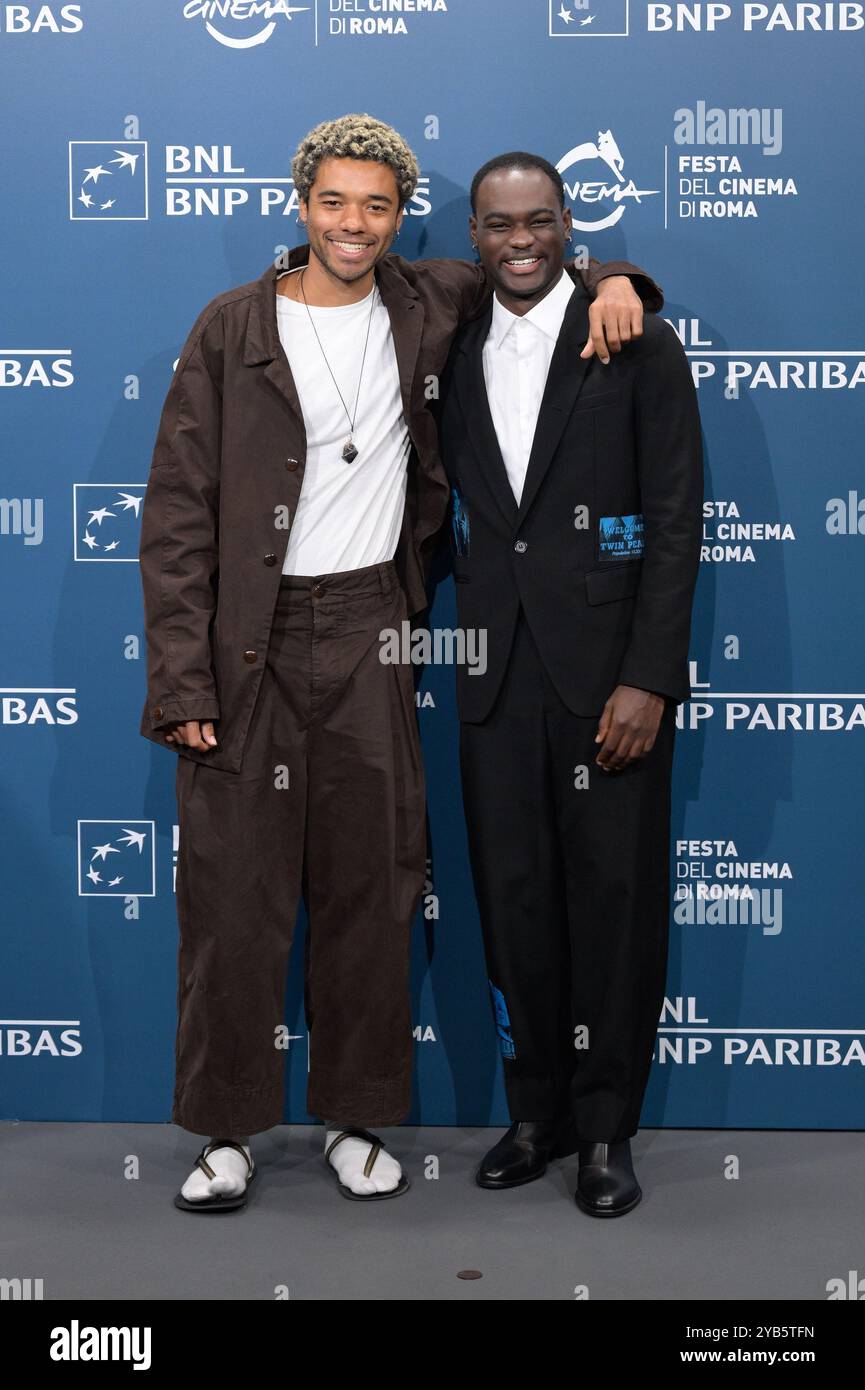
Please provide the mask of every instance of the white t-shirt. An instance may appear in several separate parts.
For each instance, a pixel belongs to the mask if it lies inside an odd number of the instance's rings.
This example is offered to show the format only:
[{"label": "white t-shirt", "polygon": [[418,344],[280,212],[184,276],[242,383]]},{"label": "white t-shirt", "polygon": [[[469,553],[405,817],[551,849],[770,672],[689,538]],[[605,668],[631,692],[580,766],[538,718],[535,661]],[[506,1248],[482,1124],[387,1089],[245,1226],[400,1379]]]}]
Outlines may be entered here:
[{"label": "white t-shirt", "polygon": [[[278,332],[298,391],[307,437],[307,455],[300,498],[292,526],[282,573],[306,576],[348,571],[394,558],[404,512],[410,439],[403,411],[396,355],[387,311],[375,284],[369,296],[357,303],[338,307],[308,306],[280,294],[276,296]],[[342,459],[342,448],[350,433],[350,421],[331,376],[332,372],[349,412],[353,416],[368,324],[369,334],[352,439],[359,455],[351,464]],[[311,314],[321,347],[310,323]]]},{"label": "white t-shirt", "polygon": [[554,287],[523,316],[514,315],[495,295],[489,332],[482,351],[482,360],[490,410],[511,487],[518,504],[521,498],[539,412],[551,361],[575,283],[564,270]]}]

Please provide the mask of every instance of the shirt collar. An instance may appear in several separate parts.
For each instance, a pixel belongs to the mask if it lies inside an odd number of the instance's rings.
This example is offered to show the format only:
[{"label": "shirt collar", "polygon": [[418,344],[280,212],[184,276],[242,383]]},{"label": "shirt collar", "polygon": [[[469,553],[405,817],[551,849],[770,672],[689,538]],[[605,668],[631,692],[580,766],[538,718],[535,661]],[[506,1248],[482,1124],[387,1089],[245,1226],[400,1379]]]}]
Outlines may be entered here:
[{"label": "shirt collar", "polygon": [[574,282],[569,274],[564,270],[553,289],[523,316],[515,315],[502,304],[497,295],[493,296],[493,309],[488,340],[494,348],[498,349],[509,331],[523,317],[555,342],[558,338],[568,303],[575,287]]}]

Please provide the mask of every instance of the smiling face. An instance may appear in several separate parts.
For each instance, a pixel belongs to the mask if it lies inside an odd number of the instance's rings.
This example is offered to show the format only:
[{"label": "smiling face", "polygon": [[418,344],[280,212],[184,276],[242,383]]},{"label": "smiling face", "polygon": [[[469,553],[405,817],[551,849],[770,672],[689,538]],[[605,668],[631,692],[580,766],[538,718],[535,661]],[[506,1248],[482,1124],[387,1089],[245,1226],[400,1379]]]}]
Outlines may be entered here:
[{"label": "smiling face", "polygon": [[327,274],[345,284],[352,284],[370,276],[375,264],[387,253],[402,221],[396,176],[388,165],[366,160],[332,157],[321,162],[306,200],[300,202],[301,213],[306,223],[311,250]]},{"label": "smiling face", "polygon": [[571,229],[570,211],[561,207],[557,188],[542,168],[498,168],[483,178],[476,192],[476,212],[470,219],[470,229],[477,243],[482,263],[494,285],[499,298],[514,312],[523,313],[546,294],[560,276]]}]

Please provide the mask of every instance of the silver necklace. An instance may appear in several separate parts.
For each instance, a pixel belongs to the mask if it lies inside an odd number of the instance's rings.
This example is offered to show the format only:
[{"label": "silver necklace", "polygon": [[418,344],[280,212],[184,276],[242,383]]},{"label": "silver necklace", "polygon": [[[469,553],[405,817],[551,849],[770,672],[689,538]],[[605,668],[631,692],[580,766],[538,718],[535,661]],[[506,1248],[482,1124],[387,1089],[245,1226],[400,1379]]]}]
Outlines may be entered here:
[{"label": "silver necklace", "polygon": [[358,450],[353,441],[353,437],[361,382],[367,349],[373,308],[376,300],[377,287],[374,282],[363,353],[359,375],[353,416],[349,412],[322,345],[307,303],[303,286],[304,266],[299,275],[299,288],[314,333],[326,365],[349,422],[350,430],[349,435],[342,448],[341,456],[350,465],[358,455]]}]

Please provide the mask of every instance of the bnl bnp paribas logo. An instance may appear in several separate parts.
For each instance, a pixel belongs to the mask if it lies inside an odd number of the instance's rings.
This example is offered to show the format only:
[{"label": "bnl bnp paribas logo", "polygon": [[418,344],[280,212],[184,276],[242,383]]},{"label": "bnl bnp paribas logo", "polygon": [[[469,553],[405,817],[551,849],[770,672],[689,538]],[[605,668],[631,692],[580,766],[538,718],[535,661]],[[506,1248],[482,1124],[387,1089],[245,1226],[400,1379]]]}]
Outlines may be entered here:
[{"label": "bnl bnp paribas logo", "polygon": [[95,482],[73,484],[74,558],[76,562],[138,562],[140,541],[140,515],[146,484],[142,483],[112,484]]},{"label": "bnl bnp paribas logo", "polygon": [[[177,143],[164,146],[165,186],[163,204],[158,191],[152,205],[169,217],[231,217],[246,207],[262,216],[298,217],[299,201],[291,174],[260,174],[239,161],[231,144],[193,145]],[[138,138],[109,141],[75,140],[69,141],[69,216],[71,220],[148,220],[149,214],[147,141]],[[406,209],[409,216],[426,217],[432,210],[429,175],[422,173]],[[130,117],[131,134],[139,134],[138,121]],[[154,175],[159,163],[156,155],[152,163]]]},{"label": "bnl bnp paribas logo", "polygon": [[629,0],[571,0],[571,4],[563,0],[548,0],[549,20],[548,31],[549,37],[627,37],[629,32]]},{"label": "bnl bnp paribas logo", "polygon": [[625,158],[611,130],[599,131],[596,140],[588,140],[574,146],[557,162],[556,167],[564,182],[566,196],[570,200],[573,226],[580,230],[597,231],[617,225],[627,208],[659,194],[660,188],[640,188],[625,171]]},{"label": "bnl bnp paribas logo", "polygon": [[78,820],[78,892],[80,896],[125,897],[151,897],[156,895],[155,864],[155,823],[151,820]]},{"label": "bnl bnp paribas logo", "polygon": [[98,141],[69,141],[69,220],[148,220],[147,146],[144,140]]}]

